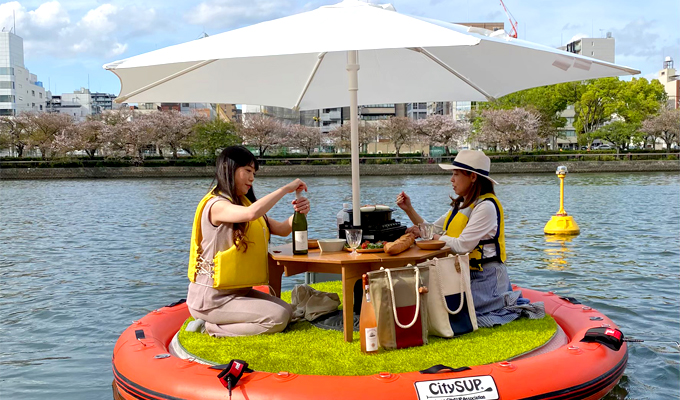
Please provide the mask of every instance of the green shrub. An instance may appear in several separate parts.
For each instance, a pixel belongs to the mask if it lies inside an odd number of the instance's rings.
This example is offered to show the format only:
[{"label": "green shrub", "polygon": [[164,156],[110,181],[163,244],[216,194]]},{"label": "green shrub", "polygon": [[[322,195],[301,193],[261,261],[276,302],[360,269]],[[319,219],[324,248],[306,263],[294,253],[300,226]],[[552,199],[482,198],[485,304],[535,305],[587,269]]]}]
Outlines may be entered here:
[{"label": "green shrub", "polygon": [[329,165],[331,162],[328,160],[314,160],[310,162],[312,163],[310,164],[315,165]]}]

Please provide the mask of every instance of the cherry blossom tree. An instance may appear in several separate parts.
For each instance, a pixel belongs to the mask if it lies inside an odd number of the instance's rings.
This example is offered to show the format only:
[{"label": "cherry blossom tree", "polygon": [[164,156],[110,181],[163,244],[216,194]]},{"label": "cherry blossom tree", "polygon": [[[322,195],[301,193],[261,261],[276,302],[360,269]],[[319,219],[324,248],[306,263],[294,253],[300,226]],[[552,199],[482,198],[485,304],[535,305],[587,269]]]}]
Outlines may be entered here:
[{"label": "cherry blossom tree", "polygon": [[90,158],[94,158],[97,153],[105,144],[106,136],[105,132],[106,126],[100,118],[93,117],[86,120],[75,125],[72,133],[73,147],[78,150],[84,150]]},{"label": "cherry blossom tree", "polygon": [[139,114],[130,109],[120,108],[122,109],[105,111],[102,115],[102,120],[105,125],[105,141],[110,145],[113,150],[123,151],[125,154],[135,158],[143,158],[143,150],[154,142],[154,127],[149,118],[144,118]]},{"label": "cherry blossom tree", "polygon": [[71,116],[66,114],[37,112],[32,111],[23,113],[16,117],[23,126],[29,135],[29,145],[37,147],[40,151],[42,159],[45,159],[52,156],[53,150],[57,150],[54,146],[56,137],[65,133],[65,131],[69,131],[73,129],[73,120]]},{"label": "cherry blossom tree", "polygon": [[174,109],[169,111],[157,111],[143,115],[144,125],[145,129],[152,129],[153,139],[159,147],[166,146],[170,148],[173,158],[177,158],[179,149],[190,149],[190,145],[197,124],[206,120],[206,117],[196,114],[184,114]]},{"label": "cherry blossom tree", "polygon": [[8,146],[13,147],[18,157],[22,157],[24,151],[29,145],[29,133],[25,128],[22,121],[12,116],[4,116],[0,118],[0,136],[2,139],[3,147]]},{"label": "cherry blossom tree", "polygon": [[288,132],[287,137],[285,141],[285,145],[302,149],[307,153],[308,157],[313,150],[321,145],[321,139],[319,127],[311,127],[298,124],[287,126]]},{"label": "cherry blossom tree", "polygon": [[424,119],[419,120],[414,123],[417,133],[425,138],[429,145],[440,146],[445,146],[445,156],[450,156],[450,147],[456,147],[460,141],[465,140],[469,134],[471,129],[470,123],[463,121],[454,121],[450,115],[442,115],[437,114],[431,115]]},{"label": "cherry blossom tree", "polygon": [[284,141],[286,130],[282,122],[277,119],[261,114],[254,114],[245,116],[238,133],[245,145],[257,147],[259,151],[259,156],[264,156],[266,151],[271,147],[280,145]]},{"label": "cherry blossom tree", "polygon": [[[351,143],[351,127],[349,123],[345,123],[328,132],[328,136],[333,144],[340,149],[350,149]],[[359,123],[358,130],[358,145],[360,151],[364,151],[366,146],[376,140],[377,132],[376,126],[372,124]]]},{"label": "cherry blossom tree", "polygon": [[671,149],[673,143],[677,143],[680,138],[680,109],[674,109],[665,108],[658,116],[654,116],[643,121],[641,131],[654,138],[659,137],[666,143],[667,149]]},{"label": "cherry blossom tree", "polygon": [[395,153],[396,157],[399,157],[401,147],[415,142],[416,138],[414,121],[406,117],[393,117],[382,121],[379,125],[379,133],[381,137],[388,138],[395,148]]},{"label": "cherry blossom tree", "polygon": [[519,107],[511,110],[501,109],[489,109],[482,112],[481,119],[481,127],[476,139],[483,143],[497,148],[506,149],[511,153],[519,150],[523,147],[530,145],[539,139],[538,132],[540,124],[539,116],[535,113]]}]

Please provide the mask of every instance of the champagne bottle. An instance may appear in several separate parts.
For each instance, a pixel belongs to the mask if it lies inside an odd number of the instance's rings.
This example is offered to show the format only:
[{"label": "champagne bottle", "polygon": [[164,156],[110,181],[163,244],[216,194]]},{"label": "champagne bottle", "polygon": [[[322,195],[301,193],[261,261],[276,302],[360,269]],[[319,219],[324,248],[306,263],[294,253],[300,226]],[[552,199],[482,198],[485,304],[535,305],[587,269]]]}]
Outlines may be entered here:
[{"label": "champagne bottle", "polygon": [[376,354],[378,351],[378,342],[377,325],[374,307],[371,301],[368,280],[368,276],[365,274],[362,275],[362,280],[364,288],[364,294],[362,302],[360,318],[360,334],[361,348],[362,352],[369,354]]},{"label": "champagne bottle", "polygon": [[[298,255],[303,255],[308,254],[308,232],[306,216],[302,213],[295,211],[292,222],[293,250],[293,254]],[[296,191],[296,199],[301,199],[301,191]]]}]

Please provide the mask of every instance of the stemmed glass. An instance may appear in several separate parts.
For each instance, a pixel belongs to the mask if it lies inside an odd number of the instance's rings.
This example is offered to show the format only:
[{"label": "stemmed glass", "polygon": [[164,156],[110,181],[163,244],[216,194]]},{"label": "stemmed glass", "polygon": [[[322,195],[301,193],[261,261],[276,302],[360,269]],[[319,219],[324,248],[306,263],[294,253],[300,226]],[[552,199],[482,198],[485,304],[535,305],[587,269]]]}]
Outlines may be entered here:
[{"label": "stemmed glass", "polygon": [[360,245],[362,237],[362,229],[346,229],[345,231],[346,235],[346,239],[349,246],[353,250],[351,254],[354,255],[358,254],[356,250],[359,245]]}]

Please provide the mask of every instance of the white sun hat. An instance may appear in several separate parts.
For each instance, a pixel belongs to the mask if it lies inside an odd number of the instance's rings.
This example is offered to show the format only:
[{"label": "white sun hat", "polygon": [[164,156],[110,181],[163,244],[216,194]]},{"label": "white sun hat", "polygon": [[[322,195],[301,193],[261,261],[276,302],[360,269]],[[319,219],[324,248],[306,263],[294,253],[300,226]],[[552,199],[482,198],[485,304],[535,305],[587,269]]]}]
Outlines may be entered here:
[{"label": "white sun hat", "polygon": [[457,169],[472,172],[489,180],[495,184],[499,183],[489,177],[490,165],[490,159],[482,151],[470,150],[462,150],[457,155],[451,164],[438,164],[442,169],[449,170]]}]

